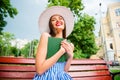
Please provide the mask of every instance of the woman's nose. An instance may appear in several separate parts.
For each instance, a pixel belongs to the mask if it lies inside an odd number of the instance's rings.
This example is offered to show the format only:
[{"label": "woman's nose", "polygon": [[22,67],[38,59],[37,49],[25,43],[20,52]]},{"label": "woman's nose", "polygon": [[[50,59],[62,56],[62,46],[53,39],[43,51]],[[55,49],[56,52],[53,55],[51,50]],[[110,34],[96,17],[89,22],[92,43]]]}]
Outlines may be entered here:
[{"label": "woman's nose", "polygon": [[56,22],[59,22],[59,19],[56,19]]},{"label": "woman's nose", "polygon": [[58,17],[55,19],[58,21],[62,20]]}]

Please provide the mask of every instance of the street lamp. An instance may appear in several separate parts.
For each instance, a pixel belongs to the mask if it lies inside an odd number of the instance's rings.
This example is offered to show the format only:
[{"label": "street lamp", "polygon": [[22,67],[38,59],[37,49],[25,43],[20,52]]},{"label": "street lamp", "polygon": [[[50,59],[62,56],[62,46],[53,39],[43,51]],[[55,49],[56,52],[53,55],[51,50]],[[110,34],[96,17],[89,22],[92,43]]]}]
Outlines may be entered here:
[{"label": "street lamp", "polygon": [[99,21],[100,25],[101,35],[101,42],[103,43],[101,43],[103,47],[103,52],[105,56],[105,60],[108,60],[108,56],[106,50],[106,43],[104,30],[102,26],[103,26],[102,23],[102,13],[101,9],[102,3],[99,3],[99,8],[100,6],[99,12],[100,10],[99,14],[100,12],[100,23]]}]

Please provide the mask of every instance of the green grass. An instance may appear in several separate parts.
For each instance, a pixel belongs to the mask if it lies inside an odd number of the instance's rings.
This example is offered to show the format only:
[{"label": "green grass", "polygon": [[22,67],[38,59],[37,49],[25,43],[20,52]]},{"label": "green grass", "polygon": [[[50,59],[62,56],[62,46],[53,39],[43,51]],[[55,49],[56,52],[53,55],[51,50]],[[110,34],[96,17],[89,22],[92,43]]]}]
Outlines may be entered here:
[{"label": "green grass", "polygon": [[[119,72],[120,72],[120,70],[116,70],[112,69],[113,70],[109,70],[114,73]],[[120,80],[120,75],[116,75],[115,78],[115,80]]]}]

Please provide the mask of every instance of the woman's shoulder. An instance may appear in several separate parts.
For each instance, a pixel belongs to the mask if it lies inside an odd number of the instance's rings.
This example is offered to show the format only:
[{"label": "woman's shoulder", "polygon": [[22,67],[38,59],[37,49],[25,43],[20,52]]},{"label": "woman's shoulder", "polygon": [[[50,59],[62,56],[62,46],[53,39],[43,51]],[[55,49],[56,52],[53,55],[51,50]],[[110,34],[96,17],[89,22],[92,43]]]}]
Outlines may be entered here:
[{"label": "woman's shoulder", "polygon": [[47,41],[49,36],[50,36],[50,34],[46,32],[45,32],[43,33],[42,33],[40,37],[40,41]]},{"label": "woman's shoulder", "polygon": [[46,32],[43,32],[41,35],[41,37],[46,37],[46,38],[50,37],[50,34]]}]

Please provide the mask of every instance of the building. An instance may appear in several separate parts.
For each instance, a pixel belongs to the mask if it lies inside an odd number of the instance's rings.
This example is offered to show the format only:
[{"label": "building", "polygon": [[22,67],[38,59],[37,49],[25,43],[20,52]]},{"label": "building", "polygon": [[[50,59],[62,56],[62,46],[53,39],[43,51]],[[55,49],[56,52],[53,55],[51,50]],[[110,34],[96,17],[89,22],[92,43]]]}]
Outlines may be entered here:
[{"label": "building", "polygon": [[102,18],[101,21],[100,31],[100,35],[101,41],[100,39],[102,48],[104,55],[103,53],[104,58],[108,61],[113,61],[118,60],[120,63],[120,2],[116,3],[115,3],[108,5],[107,14],[106,12],[106,17]]},{"label": "building", "polygon": [[23,48],[25,45],[26,44],[31,41],[27,40],[28,39],[16,39],[11,41],[12,46],[15,46],[19,49]]}]

